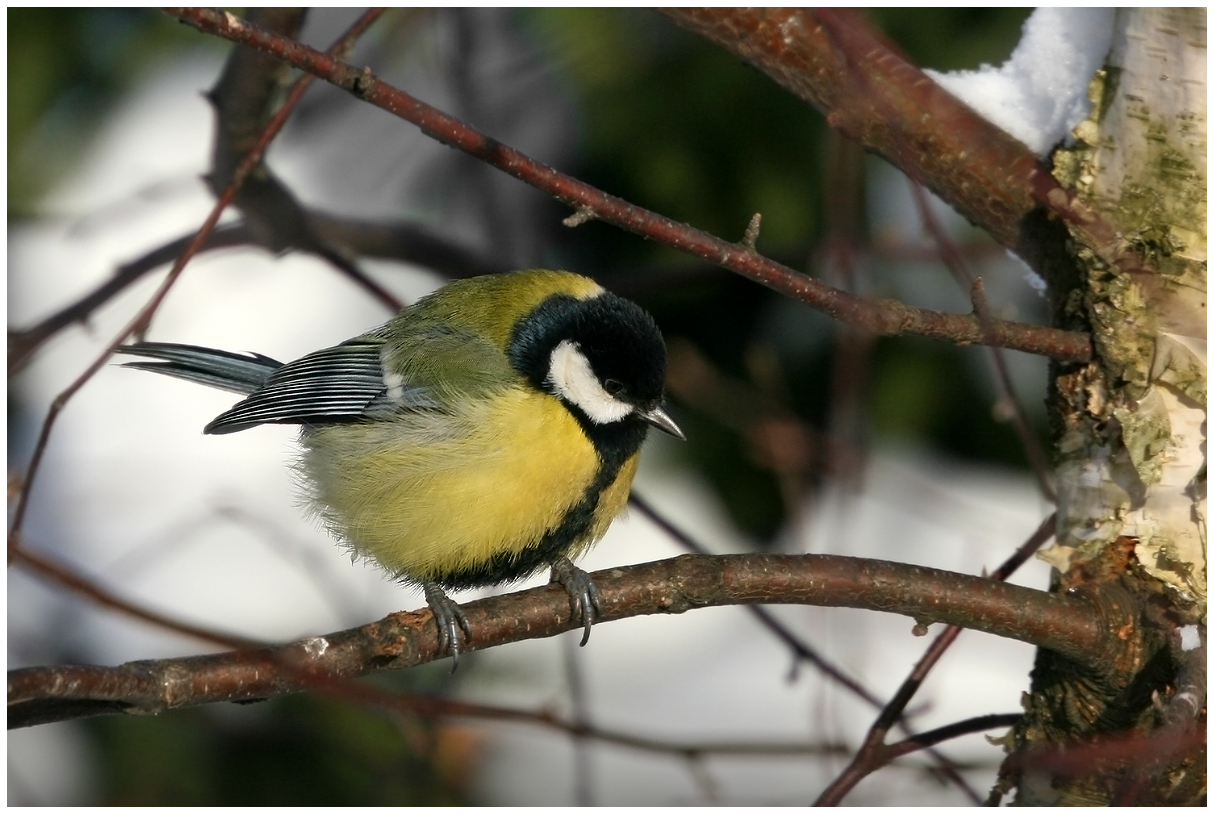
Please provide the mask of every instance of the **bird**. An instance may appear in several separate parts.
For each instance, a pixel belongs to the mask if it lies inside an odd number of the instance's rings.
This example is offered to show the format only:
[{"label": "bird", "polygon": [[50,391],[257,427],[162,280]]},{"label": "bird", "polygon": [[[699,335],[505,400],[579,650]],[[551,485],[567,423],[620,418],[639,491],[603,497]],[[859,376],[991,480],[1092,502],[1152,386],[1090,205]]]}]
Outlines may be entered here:
[{"label": "bird", "polygon": [[145,358],[125,365],[234,392],[245,397],[204,426],[204,434],[228,434],[264,424],[301,424],[299,462],[306,502],[335,538],[355,555],[373,561],[398,582],[421,587],[438,627],[438,655],[451,655],[455,670],[461,649],[459,631],[473,640],[464,612],[446,592],[510,584],[548,568],[569,595],[573,617],[583,624],[582,646],[602,610],[598,587],[572,560],[598,541],[625,507],[643,443],[651,426],[682,440],[685,436],[663,406],[667,349],[651,314],[586,277],[569,271],[534,269],[455,280],[404,308],[386,324],[347,341],[285,364],[263,355],[152,341],[119,346],[116,352]]}]

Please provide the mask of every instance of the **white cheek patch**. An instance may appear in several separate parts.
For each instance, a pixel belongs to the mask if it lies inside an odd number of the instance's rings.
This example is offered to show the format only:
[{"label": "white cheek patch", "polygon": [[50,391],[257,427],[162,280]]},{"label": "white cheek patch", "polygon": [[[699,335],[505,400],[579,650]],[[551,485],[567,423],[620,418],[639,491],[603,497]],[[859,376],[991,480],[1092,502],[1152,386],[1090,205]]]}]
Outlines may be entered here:
[{"label": "white cheek patch", "polygon": [[550,358],[547,380],[552,386],[557,395],[579,408],[596,424],[606,424],[622,420],[635,410],[632,406],[609,395],[595,375],[588,361],[575,342],[564,340],[553,349]]}]

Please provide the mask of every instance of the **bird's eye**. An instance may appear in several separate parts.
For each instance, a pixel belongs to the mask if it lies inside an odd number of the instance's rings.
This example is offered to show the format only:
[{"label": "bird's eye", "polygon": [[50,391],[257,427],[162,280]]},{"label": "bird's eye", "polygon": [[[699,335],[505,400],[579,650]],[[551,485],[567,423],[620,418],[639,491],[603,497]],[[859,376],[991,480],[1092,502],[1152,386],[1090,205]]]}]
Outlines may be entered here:
[{"label": "bird's eye", "polygon": [[624,390],[624,384],[618,380],[609,378],[603,382],[603,386],[607,393],[613,396],[619,396]]}]

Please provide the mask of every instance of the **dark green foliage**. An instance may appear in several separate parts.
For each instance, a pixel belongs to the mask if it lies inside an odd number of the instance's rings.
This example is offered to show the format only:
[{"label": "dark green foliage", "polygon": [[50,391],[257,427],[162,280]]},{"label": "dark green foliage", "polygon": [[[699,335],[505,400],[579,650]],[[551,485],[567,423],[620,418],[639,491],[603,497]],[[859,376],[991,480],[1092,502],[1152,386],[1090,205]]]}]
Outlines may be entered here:
[{"label": "dark green foliage", "polygon": [[97,804],[183,806],[333,805],[394,806],[454,805],[467,803],[449,779],[439,775],[434,757],[435,732],[431,724],[400,718],[307,694],[243,707],[183,710],[152,718],[101,717],[88,721],[103,784]]},{"label": "dark green foliage", "polygon": [[[640,205],[730,239],[739,239],[753,212],[764,212],[763,242],[767,249],[803,245],[817,229],[820,170],[816,146],[825,128],[821,116],[750,67],[652,12],[639,10],[546,9],[529,12],[524,19],[537,45],[565,76],[579,113],[580,167],[573,168],[578,177]],[[653,262],[653,245],[618,239],[613,247],[618,261]],[[599,259],[600,266],[611,267],[610,260]]]},{"label": "dark green foliage", "polygon": [[[864,218],[864,161],[849,176],[820,114],[740,60],[646,10],[543,9],[519,16],[534,45],[562,76],[579,113],[578,164],[567,169],[580,178],[640,205],[736,242],[755,211],[763,214],[759,250],[815,277],[823,277],[824,241],[847,234],[860,252],[871,250]],[[688,338],[726,377],[746,382],[745,355],[757,342],[810,349],[780,355],[784,389],[795,395],[791,407],[813,432],[823,433],[831,407],[831,372],[835,363],[834,326],[805,308],[803,330],[820,337],[808,345],[767,325],[779,296],[754,284],[709,270],[688,273],[695,260],[598,223],[553,234],[572,266],[613,279],[620,269],[643,267],[650,291],[619,288],[655,313],[668,338]],[[885,439],[927,444],[950,454],[1021,467],[1026,459],[1011,428],[994,423],[982,365],[962,366],[964,350],[898,338],[876,344],[877,358],[868,364],[871,380],[858,383],[872,401],[859,404],[870,424],[859,440]],[[1017,41],[1028,10],[972,9],[888,9],[870,14],[913,61],[943,70],[1004,62]],[[770,538],[786,519],[775,476],[757,464],[739,430],[684,411],[677,414],[692,441],[681,450],[714,484],[736,523],[761,541]],[[861,290],[871,294],[899,275],[902,258],[886,255],[862,269]],[[941,264],[938,286],[956,288]],[[821,470],[807,478],[808,489],[821,482]],[[641,289],[640,274],[620,278]],[[839,183],[853,184],[846,200]]]},{"label": "dark green foliage", "polygon": [[170,46],[178,47],[187,42],[194,47],[202,45],[180,25],[154,10],[109,8],[38,8],[8,8],[8,217],[28,213],[51,182],[71,168],[73,155],[86,145],[96,123],[131,81]]},{"label": "dark green foliage", "polygon": [[976,7],[891,7],[872,8],[868,13],[887,35],[919,66],[943,71],[972,70],[985,63],[997,65],[1005,61],[1019,40],[1022,26],[1032,8]]}]

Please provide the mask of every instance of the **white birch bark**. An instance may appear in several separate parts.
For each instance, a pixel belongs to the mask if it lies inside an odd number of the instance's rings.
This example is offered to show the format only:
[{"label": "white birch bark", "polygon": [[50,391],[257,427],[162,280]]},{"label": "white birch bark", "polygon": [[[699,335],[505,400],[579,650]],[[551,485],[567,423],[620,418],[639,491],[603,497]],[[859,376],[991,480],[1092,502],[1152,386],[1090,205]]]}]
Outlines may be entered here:
[{"label": "white birch bark", "polygon": [[1045,556],[1063,572],[1075,562],[1091,559],[1105,546],[1126,537],[1143,569],[1166,584],[1183,604],[1198,607],[1203,620],[1206,592],[1206,9],[1119,9],[1108,66],[1093,82],[1094,112],[1075,132],[1080,144],[1072,183],[1153,266],[1156,274],[1131,276],[1089,258],[1086,309],[1091,319],[1103,375],[1093,376],[1085,387],[1087,421],[1072,424],[1061,442],[1059,544]]}]

